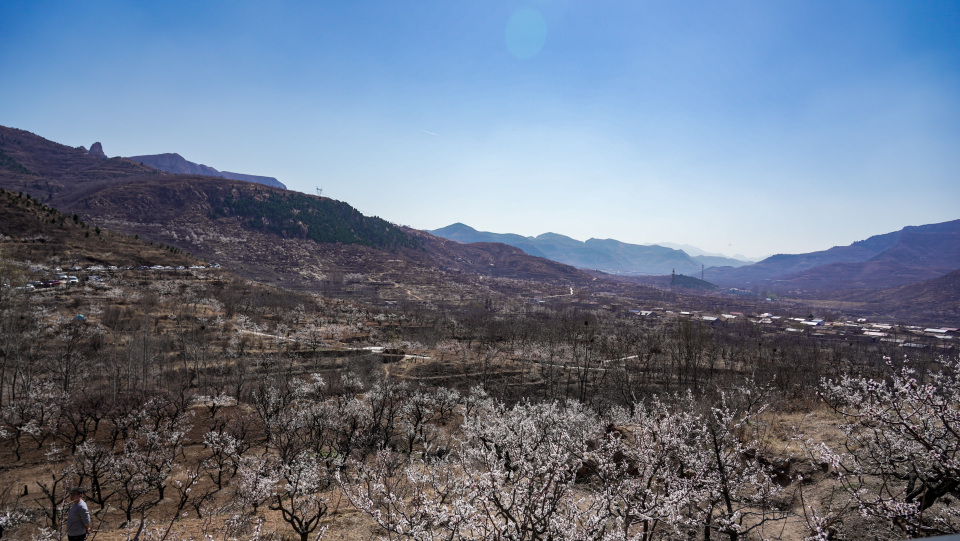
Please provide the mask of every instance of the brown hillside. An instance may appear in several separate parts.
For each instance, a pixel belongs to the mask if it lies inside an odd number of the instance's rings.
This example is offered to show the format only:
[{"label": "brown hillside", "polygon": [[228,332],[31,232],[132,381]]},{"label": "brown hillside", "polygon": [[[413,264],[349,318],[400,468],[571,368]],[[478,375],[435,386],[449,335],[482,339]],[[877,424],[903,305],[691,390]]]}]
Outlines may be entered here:
[{"label": "brown hillside", "polygon": [[71,191],[81,185],[141,175],[161,174],[156,170],[122,158],[106,158],[89,154],[86,150],[58,144],[26,131],[0,126],[0,152],[23,167],[0,167],[0,187],[16,192],[24,191],[46,200]]},{"label": "brown hillside", "polygon": [[392,282],[425,284],[455,281],[458,276],[478,274],[498,278],[535,280],[548,282],[581,283],[592,281],[591,277],[569,266],[529,256],[517,249],[498,244],[463,245],[411,229],[404,232],[420,240],[422,246],[385,253],[372,247],[335,243],[320,243],[301,238],[286,238],[251,228],[236,216],[214,216],[215,199],[228,195],[266,198],[278,189],[211,178],[172,175],[163,177],[137,178],[106,184],[90,184],[54,201],[71,212],[77,212],[105,227],[179,247],[212,261],[223,263],[245,277],[302,289],[323,289],[331,276],[341,273],[360,273],[379,283],[386,276]]},{"label": "brown hillside", "polygon": [[149,243],[130,236],[114,233],[85,223],[69,214],[65,214],[34,199],[0,189],[0,253],[6,258],[51,266],[94,265],[113,265],[121,267],[163,265],[177,266],[195,264],[197,260],[178,249]]},{"label": "brown hillside", "polygon": [[849,296],[846,300],[863,303],[857,311],[867,316],[904,321],[925,325],[935,325],[960,326],[960,268],[941,277],[905,286],[878,291],[861,293]]}]

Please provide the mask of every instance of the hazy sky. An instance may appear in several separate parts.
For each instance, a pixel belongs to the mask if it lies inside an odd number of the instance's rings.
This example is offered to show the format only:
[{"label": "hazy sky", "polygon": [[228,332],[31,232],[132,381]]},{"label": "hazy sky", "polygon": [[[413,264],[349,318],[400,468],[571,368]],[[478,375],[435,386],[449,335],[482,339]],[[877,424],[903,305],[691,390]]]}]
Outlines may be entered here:
[{"label": "hazy sky", "polygon": [[172,152],[222,170],[276,177],[292,189],[343,199],[362,212],[426,230],[460,221],[482,230],[536,235],[550,230],[577,238],[613,238],[632,243],[670,242],[691,244],[710,251],[752,256],[819,250],[904,227],[960,218],[960,2],[804,0],[697,2],[623,0],[541,1],[472,0],[279,2],[97,2],[4,1],[0,2],[0,122],[75,147],[101,141],[108,156]]}]

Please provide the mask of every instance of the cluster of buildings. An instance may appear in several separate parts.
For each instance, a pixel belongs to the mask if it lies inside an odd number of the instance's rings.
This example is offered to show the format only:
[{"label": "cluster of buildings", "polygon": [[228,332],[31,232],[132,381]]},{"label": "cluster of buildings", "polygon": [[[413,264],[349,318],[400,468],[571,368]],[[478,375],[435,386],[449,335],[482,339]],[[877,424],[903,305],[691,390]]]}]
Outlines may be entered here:
[{"label": "cluster of buildings", "polygon": [[98,265],[91,265],[84,267],[74,266],[66,269],[67,272],[82,273],[82,277],[67,274],[59,267],[51,268],[40,265],[34,265],[29,268],[30,272],[35,275],[49,275],[44,279],[31,281],[15,287],[16,290],[26,291],[67,286],[84,281],[102,282],[104,278],[97,273],[106,273],[137,270],[144,271],[191,270],[220,269],[220,264],[214,264],[208,267],[203,265],[183,266],[176,267],[159,265],[135,267],[125,267]]},{"label": "cluster of buildings", "polygon": [[841,318],[834,320],[780,316],[771,313],[745,314],[738,312],[712,314],[700,311],[674,311],[661,308],[648,310],[628,310],[633,314],[645,318],[669,317],[674,318],[689,318],[707,325],[716,326],[745,321],[761,327],[766,334],[801,334],[824,338],[888,343],[907,348],[924,348],[934,346],[952,348],[960,338],[960,328],[946,327],[930,327],[871,322],[866,318]]}]

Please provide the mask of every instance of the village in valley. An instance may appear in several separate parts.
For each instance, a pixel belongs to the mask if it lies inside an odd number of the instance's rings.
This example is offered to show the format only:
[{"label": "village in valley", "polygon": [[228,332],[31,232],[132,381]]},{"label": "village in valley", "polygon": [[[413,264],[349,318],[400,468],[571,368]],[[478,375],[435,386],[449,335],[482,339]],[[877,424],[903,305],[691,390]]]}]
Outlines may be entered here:
[{"label": "village in valley", "polygon": [[[753,427],[746,433],[718,433],[735,453],[701,472],[708,479],[713,467],[736,468],[739,495],[737,527],[762,537],[797,538],[816,526],[798,509],[800,491],[833,520],[831,531],[856,527],[895,537],[899,528],[882,519],[857,519],[855,500],[837,508],[830,454],[810,446],[820,438],[845,438],[837,423],[844,417],[812,397],[826,382],[852,368],[866,374],[935,366],[955,353],[957,329],[878,323],[855,317],[799,317],[797,305],[763,301],[750,310],[684,309],[719,299],[683,295],[678,303],[618,301],[606,291],[488,277],[472,299],[412,283],[395,287],[420,297],[402,302],[364,300],[345,287],[346,299],[276,289],[240,278],[227,267],[197,260],[164,261],[168,246],[144,245],[139,266],[116,261],[54,265],[4,260],[8,285],[2,297],[5,360],[3,424],[5,468],[0,473],[5,528],[17,539],[52,539],[62,519],[57,502],[75,482],[94,487],[87,496],[101,539],[234,539],[312,537],[353,539],[390,538],[422,519],[420,527],[453,528],[432,515],[415,518],[428,505],[437,512],[476,498],[499,498],[514,482],[469,494],[451,485],[439,493],[418,493],[418,477],[397,477],[396,466],[420,464],[435,483],[441,475],[483,476],[502,468],[533,468],[545,458],[533,453],[528,463],[479,460],[483,437],[512,438],[509,433],[483,435],[482,428],[522,426],[521,416],[543,416],[546,427],[613,426],[619,442],[666,437],[660,421],[689,430],[658,461],[704,452],[694,444],[716,427],[700,416],[710,412],[684,403],[683,392],[709,404],[758,394],[767,406],[747,400],[731,411]],[[532,470],[516,480],[551,492],[563,504],[589,505],[587,515],[560,509],[551,518],[567,525],[574,539],[590,539],[592,534],[574,523],[599,512],[604,490],[628,491],[601,473],[613,457],[578,458],[577,446],[608,436],[583,427],[585,440],[570,440],[566,431],[535,436],[567,443],[550,467],[571,476],[542,479]],[[659,475],[650,478],[626,476],[621,481],[666,483],[658,490],[685,490],[684,505],[656,522],[666,535],[704,533],[712,492],[724,486]],[[640,398],[661,409],[625,418],[622,408]],[[604,520],[627,531],[651,526],[614,514]],[[477,516],[469,527],[481,533],[502,518]],[[639,447],[621,450],[637,468],[643,461]],[[536,513],[540,502],[516,503],[522,513]],[[805,444],[791,435],[798,430],[813,440]],[[406,457],[389,469],[382,459]],[[104,231],[104,242],[127,238]],[[373,488],[390,479],[395,489]],[[400,498],[383,508],[382,497]],[[760,451],[734,451],[752,444]]]}]

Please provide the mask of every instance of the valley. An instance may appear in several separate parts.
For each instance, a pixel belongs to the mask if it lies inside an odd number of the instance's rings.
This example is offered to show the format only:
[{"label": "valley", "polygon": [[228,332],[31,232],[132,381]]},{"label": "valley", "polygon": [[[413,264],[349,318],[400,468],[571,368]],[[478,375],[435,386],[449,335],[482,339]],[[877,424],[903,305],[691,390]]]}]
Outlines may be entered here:
[{"label": "valley", "polygon": [[[495,538],[503,527],[532,538],[581,539],[800,539],[823,531],[847,539],[898,539],[912,532],[956,532],[958,524],[949,492],[957,473],[946,466],[960,444],[955,437],[958,341],[957,270],[929,280],[915,272],[906,284],[798,295],[790,288],[708,287],[692,276],[616,276],[537,257],[504,243],[458,242],[361,214],[345,202],[229,179],[161,172],[127,160],[99,157],[3,127],[0,178],[0,413],[0,497],[4,534],[14,539],[56,539],[63,517],[60,502],[73,485],[84,485],[99,539],[344,539]],[[943,424],[929,427],[938,443],[929,448],[895,431],[898,417],[873,417],[861,397],[890,405],[890,396],[878,381],[895,382],[895,402]],[[858,247],[886,261],[914,246],[910,238],[952,238],[952,227],[940,223],[932,233],[922,228]],[[922,475],[912,486],[871,462],[896,433],[903,461]],[[818,267],[790,263],[793,274]],[[78,279],[53,285],[61,273]]]}]

